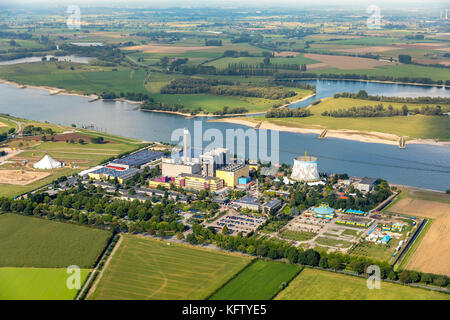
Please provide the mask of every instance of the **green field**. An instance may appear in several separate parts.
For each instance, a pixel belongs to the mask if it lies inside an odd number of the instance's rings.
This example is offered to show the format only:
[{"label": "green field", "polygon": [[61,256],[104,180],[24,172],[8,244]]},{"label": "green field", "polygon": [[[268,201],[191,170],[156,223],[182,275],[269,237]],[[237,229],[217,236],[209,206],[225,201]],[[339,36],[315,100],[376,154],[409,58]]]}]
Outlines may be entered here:
[{"label": "green field", "polygon": [[[38,268],[0,268],[0,300],[71,300],[75,298],[78,290],[74,289],[67,289],[66,282],[70,274],[66,273],[66,269]],[[85,281],[90,271],[87,269],[81,269],[81,285]]]},{"label": "green field", "polygon": [[283,284],[286,285],[302,268],[300,266],[286,263],[258,260],[248,266],[235,277],[227,283],[210,297],[211,300],[271,300],[277,292],[282,289]]},{"label": "green field", "polygon": [[311,239],[315,237],[317,234],[312,232],[302,231],[284,230],[279,234],[282,238],[299,241],[306,241]]},{"label": "green field", "polygon": [[183,299],[196,300],[206,298],[243,268],[250,262],[250,258],[242,256],[183,245],[150,239],[128,235],[124,235],[122,243],[113,257],[91,298],[100,300],[119,299],[133,299],[142,300],[155,299],[174,300]]},{"label": "green field", "polygon": [[72,265],[77,265],[81,268],[91,268],[106,245],[111,233],[107,231],[65,223],[51,221],[38,218],[22,216],[17,214],[7,213],[0,215],[0,267],[25,267],[48,268],[62,268]]},{"label": "green field", "polygon": [[[324,116],[320,115],[323,111],[337,109],[346,109],[352,107],[367,105],[376,105],[381,102],[356,99],[344,98],[327,98],[317,105],[308,107],[313,116],[301,118],[266,118],[262,116],[253,118],[259,121],[267,121],[279,125],[292,127],[315,128],[327,128],[331,130],[339,130],[344,129],[368,132],[373,131],[393,134],[399,136],[406,136],[407,140],[416,139],[427,139],[450,140],[450,118],[446,116],[426,116],[422,115],[386,117],[346,118],[339,118]],[[382,102],[386,109],[390,104],[395,108],[401,108],[402,103],[396,103]],[[410,109],[423,106],[423,104],[407,104]],[[448,110],[449,106],[441,106],[443,110]]]},{"label": "green field", "polygon": [[317,70],[308,70],[308,72],[319,74],[358,74],[370,76],[391,76],[395,78],[402,77],[419,77],[430,78],[433,80],[440,80],[445,81],[449,79],[449,70],[445,68],[441,68],[406,64],[398,64],[391,66],[382,66],[369,69],[348,69],[328,68]]},{"label": "green field", "polygon": [[281,291],[276,297],[277,300],[435,300],[450,300],[450,295],[429,290],[417,288],[386,282],[381,282],[381,289],[368,289],[366,285],[366,279],[359,278],[352,276],[331,272],[305,268],[288,286],[285,290]]},{"label": "green field", "polygon": [[[102,67],[73,63],[60,62],[56,63],[52,62],[36,62],[2,66],[0,66],[0,78],[9,80],[24,84],[40,86],[47,86],[76,91],[85,94],[100,94],[105,91],[118,93],[123,92],[149,93],[144,89],[144,81],[146,77],[146,70],[139,70],[121,69],[114,71],[110,68]],[[74,70],[70,70],[70,66],[74,66]],[[58,69],[59,65],[63,69]]]}]

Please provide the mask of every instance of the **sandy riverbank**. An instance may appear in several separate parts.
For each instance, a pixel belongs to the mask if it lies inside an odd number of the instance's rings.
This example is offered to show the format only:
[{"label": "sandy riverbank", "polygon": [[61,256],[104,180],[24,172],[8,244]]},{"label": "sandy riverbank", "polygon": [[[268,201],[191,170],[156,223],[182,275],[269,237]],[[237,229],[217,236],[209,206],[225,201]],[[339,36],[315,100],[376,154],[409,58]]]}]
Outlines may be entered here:
[{"label": "sandy riverbank", "polygon": [[[353,130],[340,129],[342,130],[328,130],[325,138],[335,138],[370,143],[377,143],[393,145],[397,145],[400,138],[399,136],[392,134],[377,132],[365,132]],[[211,120],[211,122],[226,122],[255,128],[259,124],[259,129],[276,130],[286,132],[305,134],[315,134],[319,135],[324,130],[320,128],[307,128],[283,126],[271,123],[267,121],[253,121],[241,118],[229,118],[225,119],[221,119]],[[442,142],[437,142],[430,139],[417,139],[415,140],[407,141],[407,144],[427,144],[441,146],[450,146],[450,142],[446,141]]]}]

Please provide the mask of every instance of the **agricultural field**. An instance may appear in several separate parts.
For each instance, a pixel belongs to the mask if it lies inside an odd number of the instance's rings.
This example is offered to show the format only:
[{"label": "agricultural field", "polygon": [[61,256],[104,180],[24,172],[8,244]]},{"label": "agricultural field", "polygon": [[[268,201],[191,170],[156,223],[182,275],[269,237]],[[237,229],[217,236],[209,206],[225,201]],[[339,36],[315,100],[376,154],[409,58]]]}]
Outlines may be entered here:
[{"label": "agricultural field", "polygon": [[305,268],[288,286],[275,297],[276,300],[450,300],[450,295],[423,289],[386,282],[382,282],[380,291],[375,289],[371,290],[367,288],[366,279],[359,278],[352,276],[331,272],[307,268]]},{"label": "agricultural field", "polygon": [[286,285],[301,271],[302,267],[286,263],[258,260],[246,267],[210,297],[209,300],[270,300]]},{"label": "agricultural field", "polygon": [[450,196],[443,193],[403,189],[400,199],[387,208],[388,211],[403,214],[428,218],[430,220],[426,226],[401,262],[400,267],[410,270],[415,270],[432,273],[450,275],[450,258],[448,249],[450,245],[448,234],[450,231]]},{"label": "agricultural field", "polygon": [[183,245],[145,238],[128,235],[124,235],[122,243],[113,257],[90,298],[99,300],[120,299],[137,299],[141,300],[156,299],[170,299],[174,300],[185,299],[193,300],[204,299],[210,295],[246,266],[252,260],[248,257],[229,253],[225,253]]},{"label": "agricultural field", "polygon": [[[64,268],[6,268],[0,267],[0,300],[74,300],[78,291],[75,289],[67,289],[66,282],[69,275]],[[84,283],[90,271],[87,269],[81,269],[81,283]]]},{"label": "agricultural field", "polygon": [[[353,107],[375,105],[380,104],[380,102],[347,98],[326,98],[320,103],[316,105],[308,107],[312,114],[312,116],[301,118],[266,118],[262,116],[253,118],[258,121],[265,121],[282,126],[315,129],[319,129],[340,130],[345,129],[371,133],[372,132],[386,133],[391,135],[390,139],[397,141],[399,136],[406,136],[407,140],[420,139],[427,139],[450,140],[450,129],[448,117],[442,116],[435,116],[415,115],[406,117],[402,116],[386,117],[348,118],[337,118],[321,115],[323,111],[342,109],[347,109]],[[392,105],[396,109],[401,108],[402,103],[397,103],[381,102],[387,108],[388,105]],[[421,108],[422,104],[407,104],[408,108],[413,109],[417,107]],[[449,110],[449,106],[441,106],[443,110]]]},{"label": "agricultural field", "polygon": [[64,268],[70,265],[77,265],[81,268],[91,268],[106,245],[111,235],[110,232],[83,226],[74,225],[67,223],[57,222],[10,213],[0,214],[0,252],[2,252],[0,259],[0,267],[24,267],[47,268]]},{"label": "agricultural field", "polygon": [[[118,137],[113,135],[72,128],[3,116],[0,116],[0,122],[20,122],[23,127],[29,126],[40,127],[44,130],[51,129],[56,134],[52,135],[46,134],[46,141],[42,141],[42,135],[31,136],[10,140],[3,144],[1,148],[8,153],[2,160],[0,167],[0,196],[16,196],[46,185],[60,177],[71,175],[82,170],[96,165],[107,159],[136,149],[143,144],[139,141],[133,139]],[[32,165],[41,159],[46,153],[58,161],[65,163],[65,167],[52,170],[35,170]],[[104,144],[92,143],[91,139],[100,136],[104,138]]]}]

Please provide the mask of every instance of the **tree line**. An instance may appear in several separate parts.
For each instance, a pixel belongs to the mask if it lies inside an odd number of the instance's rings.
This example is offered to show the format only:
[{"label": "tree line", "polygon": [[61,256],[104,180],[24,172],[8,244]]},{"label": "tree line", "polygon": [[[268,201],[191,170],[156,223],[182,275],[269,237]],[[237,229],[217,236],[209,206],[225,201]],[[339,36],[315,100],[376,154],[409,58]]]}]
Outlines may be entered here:
[{"label": "tree line", "polygon": [[274,108],[266,112],[265,117],[268,118],[277,118],[296,117],[307,117],[311,115],[310,111],[304,108]]},{"label": "tree line", "polygon": [[337,117],[350,117],[354,118],[359,117],[385,117],[402,116],[406,116],[411,114],[434,115],[438,116],[443,115],[442,110],[440,106],[423,106],[419,109],[420,108],[415,108],[410,110],[407,105],[403,105],[401,109],[396,109],[390,104],[386,109],[383,104],[378,104],[374,106],[369,105],[367,106],[350,107],[352,108],[344,109],[328,110],[321,113],[322,116]]},{"label": "tree line", "polygon": [[194,224],[192,228],[192,233],[186,236],[186,240],[190,243],[195,245],[213,243],[220,248],[230,251],[235,251],[245,253],[254,256],[267,258],[275,260],[281,259],[285,259],[294,264],[299,264],[314,267],[318,267],[335,271],[348,271],[360,275],[365,275],[367,268],[371,265],[376,265],[380,267],[380,278],[394,281],[398,280],[403,283],[414,283],[421,282],[425,284],[432,284],[438,286],[445,287],[450,283],[450,279],[446,276],[404,270],[400,271],[395,271],[393,267],[386,262],[363,257],[334,252],[320,252],[310,249],[297,248],[284,241],[275,241],[250,235],[245,237],[240,234],[236,236],[216,232],[213,228],[205,228],[198,224]]},{"label": "tree line", "polygon": [[343,80],[341,79],[350,80],[365,80],[388,81],[395,82],[412,83],[429,84],[446,85],[450,85],[450,80],[434,80],[430,78],[426,77],[396,77],[384,75],[375,75],[369,76],[365,74],[342,74],[322,73],[320,74],[303,72],[297,73],[291,72],[293,73],[279,73],[275,74],[275,79],[330,79]]}]

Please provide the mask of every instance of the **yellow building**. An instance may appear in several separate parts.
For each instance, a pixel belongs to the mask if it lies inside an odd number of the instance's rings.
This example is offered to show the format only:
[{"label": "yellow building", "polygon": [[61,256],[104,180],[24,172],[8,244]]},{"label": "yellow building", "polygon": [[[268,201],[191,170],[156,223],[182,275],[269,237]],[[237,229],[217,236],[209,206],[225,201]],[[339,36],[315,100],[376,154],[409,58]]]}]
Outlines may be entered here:
[{"label": "yellow building", "polygon": [[212,191],[216,191],[221,189],[224,187],[223,180],[215,177],[203,176],[199,175],[181,174],[175,180],[175,185],[181,187],[188,189],[201,190],[205,189],[209,189]]},{"label": "yellow building", "polygon": [[257,171],[259,169],[259,165],[257,164],[249,164],[249,170],[252,170]]},{"label": "yellow building", "polygon": [[216,171],[216,177],[224,180],[225,185],[228,187],[235,187],[238,183],[238,179],[241,177],[248,177],[249,175],[249,169],[248,165],[242,164],[230,164],[217,170]]},{"label": "yellow building", "polygon": [[162,186],[168,189],[170,189],[171,185],[172,184],[168,182],[164,182],[151,180],[149,182],[149,188],[157,188],[158,186]]}]

